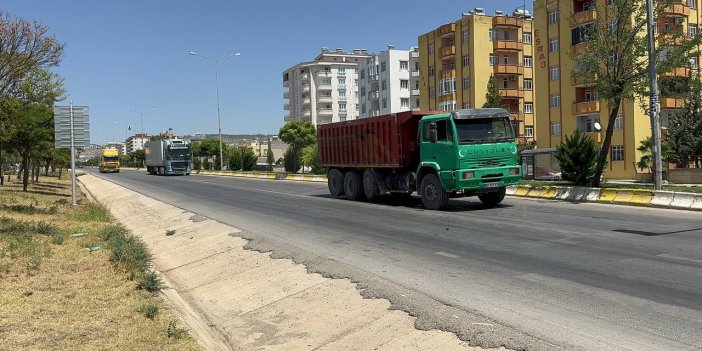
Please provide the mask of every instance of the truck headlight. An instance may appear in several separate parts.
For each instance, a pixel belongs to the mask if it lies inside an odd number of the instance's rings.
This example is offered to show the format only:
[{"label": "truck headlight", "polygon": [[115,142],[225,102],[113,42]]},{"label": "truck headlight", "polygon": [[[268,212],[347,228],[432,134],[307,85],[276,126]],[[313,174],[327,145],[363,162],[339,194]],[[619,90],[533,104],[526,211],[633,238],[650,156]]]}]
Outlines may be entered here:
[{"label": "truck headlight", "polygon": [[475,173],[473,172],[463,172],[462,174],[462,178],[463,180],[467,180],[474,179],[475,177]]},{"label": "truck headlight", "polygon": [[519,168],[512,168],[508,170],[511,175],[519,175]]}]

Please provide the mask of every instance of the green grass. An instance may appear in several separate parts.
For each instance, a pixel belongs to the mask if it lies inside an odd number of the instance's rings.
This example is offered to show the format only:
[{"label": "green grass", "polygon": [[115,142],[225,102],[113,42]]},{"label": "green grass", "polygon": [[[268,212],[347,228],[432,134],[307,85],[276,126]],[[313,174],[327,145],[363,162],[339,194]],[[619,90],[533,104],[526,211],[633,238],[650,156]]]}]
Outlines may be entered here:
[{"label": "green grass", "polygon": [[145,290],[152,293],[157,293],[166,288],[165,284],[163,282],[158,274],[154,271],[146,271],[140,278],[137,283],[137,287],[140,289]]},{"label": "green grass", "polygon": [[72,219],[77,221],[84,222],[107,222],[111,221],[112,217],[108,209],[100,204],[91,202],[85,205],[83,209],[79,212],[75,213],[72,217]]},{"label": "green grass", "polygon": [[159,311],[159,306],[155,304],[151,303],[145,303],[141,305],[140,305],[137,311],[146,317],[152,320],[155,318]]}]

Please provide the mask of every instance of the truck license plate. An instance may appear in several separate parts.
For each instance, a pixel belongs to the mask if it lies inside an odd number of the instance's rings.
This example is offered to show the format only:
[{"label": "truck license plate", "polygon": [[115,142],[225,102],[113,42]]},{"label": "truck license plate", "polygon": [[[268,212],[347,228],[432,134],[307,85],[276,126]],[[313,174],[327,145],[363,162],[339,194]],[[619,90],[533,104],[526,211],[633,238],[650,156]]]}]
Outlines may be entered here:
[{"label": "truck license plate", "polygon": [[493,188],[500,187],[500,182],[489,182],[484,184],[485,186],[483,187],[488,188]]}]

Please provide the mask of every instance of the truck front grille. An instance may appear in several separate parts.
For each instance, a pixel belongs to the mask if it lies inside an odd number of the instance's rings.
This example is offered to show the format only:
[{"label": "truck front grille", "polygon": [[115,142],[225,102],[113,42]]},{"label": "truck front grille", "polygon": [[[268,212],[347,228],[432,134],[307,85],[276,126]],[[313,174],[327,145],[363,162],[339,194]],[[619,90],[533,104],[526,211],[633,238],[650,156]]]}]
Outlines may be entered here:
[{"label": "truck front grille", "polygon": [[172,162],[171,164],[171,168],[174,170],[186,170],[187,168],[188,163],[186,162]]}]

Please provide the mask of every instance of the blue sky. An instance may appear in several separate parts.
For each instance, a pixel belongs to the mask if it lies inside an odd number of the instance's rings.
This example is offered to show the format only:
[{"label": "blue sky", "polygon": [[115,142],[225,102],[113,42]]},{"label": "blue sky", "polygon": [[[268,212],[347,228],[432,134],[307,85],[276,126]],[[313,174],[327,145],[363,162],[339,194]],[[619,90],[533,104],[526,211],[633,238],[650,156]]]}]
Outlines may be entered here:
[{"label": "blue sky", "polygon": [[282,71],[297,63],[313,59],[322,47],[351,49],[364,48],[374,52],[385,49],[389,43],[402,50],[417,45],[417,37],[445,23],[460,18],[461,13],[481,6],[491,14],[497,9],[510,13],[524,1],[386,0],[363,0],[342,2],[313,0],[279,1],[202,0],[198,1],[92,0],[3,0],[0,10],[13,16],[41,22],[67,46],[61,66],[55,70],[65,78],[65,86],[75,105],[90,105],[92,142],[99,143],[114,139],[124,139],[127,126],[136,123],[131,129],[140,131],[139,114],[127,110],[144,111],[144,129],[148,134],[172,128],[178,134],[217,133],[214,63],[188,54],[189,50],[213,57],[222,57],[237,51],[242,55],[220,62],[220,99],[223,134],[275,133],[283,123]]}]

